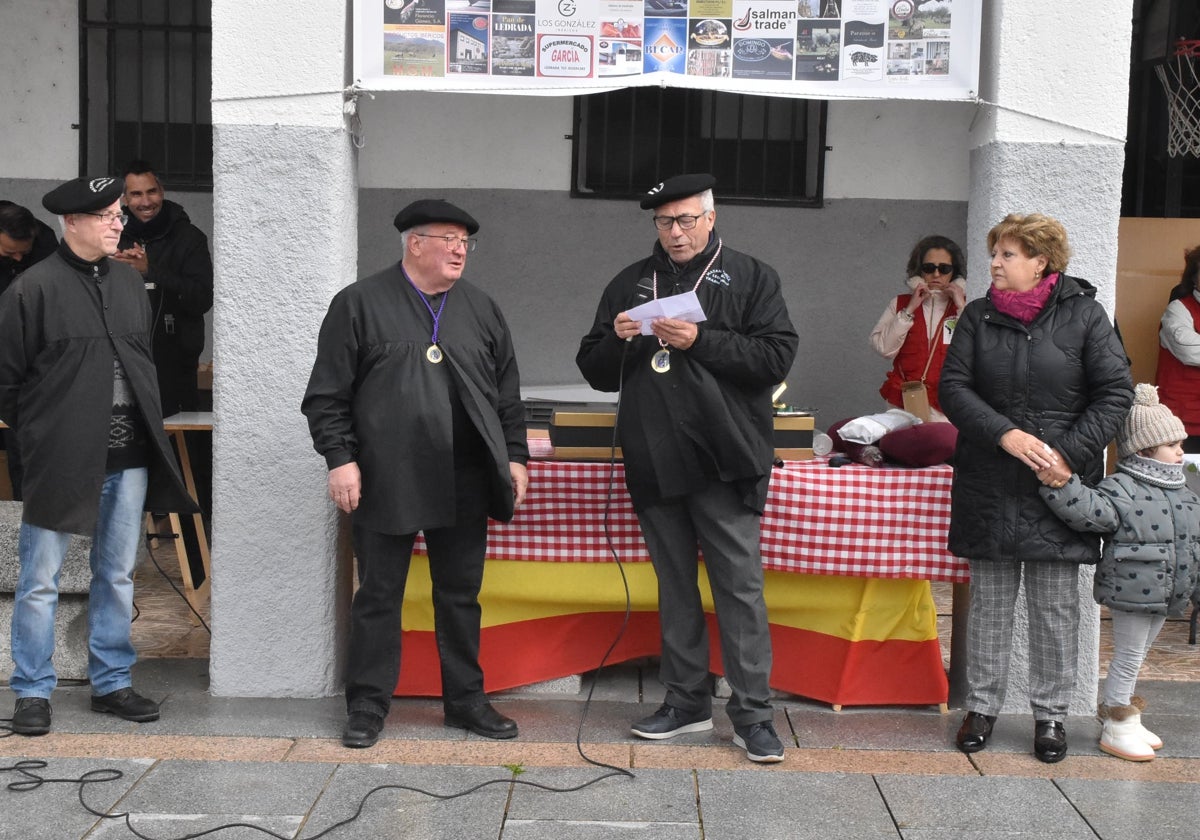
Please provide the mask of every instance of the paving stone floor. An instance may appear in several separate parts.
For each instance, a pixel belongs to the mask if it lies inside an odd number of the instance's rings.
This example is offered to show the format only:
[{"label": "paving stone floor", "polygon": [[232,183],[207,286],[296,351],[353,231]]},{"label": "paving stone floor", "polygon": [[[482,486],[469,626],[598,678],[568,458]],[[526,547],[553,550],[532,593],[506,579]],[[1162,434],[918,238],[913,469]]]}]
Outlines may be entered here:
[{"label": "paving stone floor", "polygon": [[[1167,635],[1175,661],[1168,670],[1145,673],[1138,689],[1152,703],[1146,721],[1167,743],[1154,762],[1135,764],[1106,756],[1095,746],[1100,725],[1089,717],[1068,719],[1071,752],[1061,764],[1043,765],[1031,755],[1032,721],[1028,715],[1002,715],[988,750],[967,757],[952,746],[960,715],[926,707],[850,708],[840,712],[797,697],[778,701],[775,723],[789,750],[784,764],[752,765],[732,743],[730,723],[718,709],[714,730],[656,743],[631,737],[628,723],[654,709],[660,697],[651,661],[628,663],[602,672],[585,720],[584,692],[557,695],[517,690],[496,695],[496,706],[519,721],[521,736],[501,743],[443,727],[438,700],[397,699],[380,742],[370,750],[347,750],[339,744],[344,702],[338,697],[315,699],[213,698],[207,691],[207,638],[151,566],[141,568],[138,579],[138,687],[162,702],[162,720],[140,725],[89,712],[87,686],[61,686],[54,696],[54,731],[43,738],[0,737],[0,840],[63,840],[135,837],[124,819],[93,816],[79,801],[106,815],[124,815],[141,836],[157,839],[192,837],[232,822],[240,825],[203,835],[216,838],[416,838],[420,840],[611,840],[616,837],[655,840],[874,840],[1026,840],[1061,837],[1112,840],[1180,840],[1200,834],[1200,649]],[[54,782],[24,790],[11,788],[32,773],[61,780],[92,774],[87,786]],[[631,775],[588,765],[579,755],[577,736],[586,755]],[[12,694],[0,689],[0,716],[11,710]],[[1165,633],[1186,635],[1186,622],[1170,622]],[[30,760],[47,762],[44,769],[21,769]]]}]

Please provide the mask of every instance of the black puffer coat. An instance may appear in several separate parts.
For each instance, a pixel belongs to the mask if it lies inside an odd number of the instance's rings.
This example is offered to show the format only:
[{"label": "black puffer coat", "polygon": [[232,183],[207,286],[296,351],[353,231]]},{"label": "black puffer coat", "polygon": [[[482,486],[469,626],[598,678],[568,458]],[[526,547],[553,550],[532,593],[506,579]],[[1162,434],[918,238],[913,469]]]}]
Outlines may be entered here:
[{"label": "black puffer coat", "polygon": [[1097,562],[1099,555],[1099,536],[1075,532],[1054,516],[1038,495],[1040,484],[1034,472],[999,446],[1000,437],[1015,427],[1034,435],[1058,450],[1087,484],[1094,485],[1103,475],[1103,453],[1129,411],[1133,392],[1127,357],[1104,309],[1094,300],[1095,288],[1085,280],[1061,275],[1045,307],[1028,327],[996,310],[989,297],[969,302],[958,322],[941,374],[939,397],[944,413],[959,430],[948,547],[955,555],[973,560]]}]

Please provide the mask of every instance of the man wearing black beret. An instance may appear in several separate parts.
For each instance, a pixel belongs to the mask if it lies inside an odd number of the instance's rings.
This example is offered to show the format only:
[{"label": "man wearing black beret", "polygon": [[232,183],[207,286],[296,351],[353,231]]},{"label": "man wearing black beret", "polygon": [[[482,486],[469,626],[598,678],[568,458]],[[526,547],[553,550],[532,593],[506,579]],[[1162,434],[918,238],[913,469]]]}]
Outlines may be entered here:
[{"label": "man wearing black beret", "polygon": [[11,728],[20,735],[44,735],[51,727],[50,695],[57,682],[53,665],[57,579],[72,534],[92,536],[88,666],[92,709],[141,723],[159,718],[158,704],[138,694],[131,686],[131,669],[136,657],[130,635],[133,600],[132,576],[143,531],[142,516],[147,501],[157,510],[195,511],[179,474],[162,425],[155,371],[148,351],[151,314],[139,274],[113,260],[124,221],[119,202],[123,187],[117,178],[78,178],[61,185],[42,198],[46,210],[59,216],[64,239],[52,255],[19,276],[0,298],[0,415],[15,432],[23,458],[20,575],[15,596],[12,629],[13,673],[9,684],[17,697]]},{"label": "man wearing black beret", "polygon": [[[774,456],[771,390],[788,376],[799,342],[787,311],[777,273],[767,264],[725,246],[716,232],[711,174],[689,174],[673,177],[651,189],[641,201],[659,233],[651,255],[623,269],[604,289],[592,329],[582,340],[576,361],[587,382],[600,391],[621,391],[617,436],[623,451],[626,481],[658,580],[662,651],[660,676],[668,691],[657,712],[633,724],[632,734],[650,740],[712,729],[708,631],[697,582],[698,549],[702,549],[715,607],[724,671],[733,692],[726,708],[735,730],[734,740],[754,762],[781,762],[784,748],[774,728],[768,687],[772,660],[759,547],[759,526]],[[650,336],[626,312],[638,303],[695,291],[706,317],[700,324],[673,318],[654,319]]]},{"label": "man wearing black beret", "polygon": [[400,671],[401,604],[416,534],[423,531],[428,551],[446,725],[498,740],[517,736],[517,725],[487,702],[479,658],[481,612],[478,597],[483,575],[488,517],[508,522],[526,494],[528,452],[516,361],[510,334],[499,308],[485,292],[461,277],[479,225],[467,212],[443,200],[423,199],[404,207],[395,218],[403,252],[401,261],[342,290],[334,297],[320,329],[317,355],[302,405],[316,449],[327,461],[329,498],[350,517],[360,584],[352,603],[343,745],[360,748],[373,746],[382,730]]}]

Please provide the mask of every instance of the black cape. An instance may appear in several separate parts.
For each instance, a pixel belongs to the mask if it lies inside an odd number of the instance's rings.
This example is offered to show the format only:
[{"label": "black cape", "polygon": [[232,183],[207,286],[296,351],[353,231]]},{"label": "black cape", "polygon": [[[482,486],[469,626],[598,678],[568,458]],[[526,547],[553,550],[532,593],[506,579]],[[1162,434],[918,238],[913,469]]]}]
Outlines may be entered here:
[{"label": "black cape", "polygon": [[457,396],[488,450],[490,485],[489,516],[500,521],[511,520],[514,510],[509,462],[526,463],[528,456],[518,370],[509,330],[499,309],[487,294],[461,278],[447,293],[439,324],[439,344],[446,358],[438,365],[425,358],[432,338],[432,316],[397,264],[340,290],[332,301],[320,330],[317,355],[301,408],[308,420],[315,448],[331,469],[355,461],[362,472],[362,499],[355,513],[356,523],[380,533],[406,534],[455,524],[452,400]]}]

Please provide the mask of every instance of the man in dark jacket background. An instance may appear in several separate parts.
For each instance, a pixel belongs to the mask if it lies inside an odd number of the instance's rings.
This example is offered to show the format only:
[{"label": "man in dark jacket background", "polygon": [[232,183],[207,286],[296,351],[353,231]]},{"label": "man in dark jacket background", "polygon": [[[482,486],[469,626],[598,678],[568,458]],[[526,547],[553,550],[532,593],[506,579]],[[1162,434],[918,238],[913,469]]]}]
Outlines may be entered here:
[{"label": "man in dark jacket background", "polygon": [[[52,228],[35,217],[29,209],[6,200],[0,200],[0,295],[4,292],[19,275],[54,252],[59,243]],[[0,429],[0,449],[6,450],[7,466],[13,500],[21,501],[21,462],[14,435]]]},{"label": "man in dark jacket background", "polygon": [[0,293],[4,292],[17,276],[53,253],[59,241],[52,228],[35,217],[29,209],[6,200],[0,200]]},{"label": "man in dark jacket background", "polygon": [[0,298],[0,414],[16,433],[24,461],[22,520],[19,543],[21,569],[14,600],[12,631],[13,673],[9,683],[17,697],[11,728],[18,734],[43,735],[51,728],[50,696],[57,682],[53,664],[57,581],[71,534],[92,535],[88,675],[92,690],[91,709],[139,722],[158,719],[158,704],[133,691],[130,672],[136,658],[130,632],[133,602],[132,576],[143,531],[142,516],[146,500],[165,510],[193,511],[164,434],[153,364],[148,352],[151,311],[137,273],[113,260],[124,219],[120,208],[121,182],[113,177],[69,180],[43,197],[45,209],[62,217],[63,239],[56,252],[22,275]]},{"label": "man in dark jacket background", "polygon": [[164,416],[198,409],[197,369],[205,341],[204,316],[213,306],[213,266],[205,234],[192,224],[186,212],[179,204],[165,199],[165,192],[152,166],[144,160],[130,162],[125,171],[123,200],[129,219],[122,233],[119,252],[113,258],[133,266],[143,277],[154,315],[152,350],[158,378]]},{"label": "man in dark jacket background", "polygon": [[[200,403],[198,387],[198,364],[205,342],[205,314],[212,308],[214,293],[213,266],[206,235],[191,223],[186,211],[178,204],[165,198],[165,190],[152,165],[144,160],[134,160],[125,167],[123,204],[128,217],[115,258],[132,266],[142,275],[153,312],[152,350],[164,417],[209,407]],[[211,433],[190,431],[184,432],[200,505],[206,516],[211,510]],[[192,556],[197,552],[189,536],[185,536]]]},{"label": "man in dark jacket background", "polygon": [[[657,713],[633,724],[632,733],[647,740],[712,729],[708,631],[698,586],[698,549],[702,549],[713,596],[725,670],[732,692],[726,708],[735,730],[734,740],[754,762],[782,762],[785,748],[774,729],[769,684],[772,656],[758,535],[774,456],[772,390],[788,376],[799,341],[787,311],[778,275],[769,265],[725,246],[716,232],[711,174],[678,175],[650,190],[640,204],[651,213],[659,235],[651,256],[626,267],[605,287],[591,331],[582,339],[576,361],[587,382],[600,391],[621,391],[617,434],[624,458],[626,481],[658,580],[662,649],[661,678],[668,691]],[[650,335],[627,312],[634,304],[695,291],[707,318],[700,324],[672,318],[655,319]]]}]

